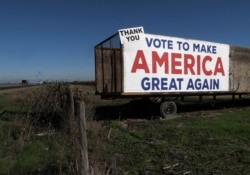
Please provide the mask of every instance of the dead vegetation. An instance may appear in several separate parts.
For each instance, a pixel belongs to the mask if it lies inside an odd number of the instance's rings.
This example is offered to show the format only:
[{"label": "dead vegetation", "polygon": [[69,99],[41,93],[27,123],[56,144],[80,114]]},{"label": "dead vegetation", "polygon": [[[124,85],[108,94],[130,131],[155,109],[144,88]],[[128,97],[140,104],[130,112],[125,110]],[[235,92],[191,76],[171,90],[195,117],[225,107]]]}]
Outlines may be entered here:
[{"label": "dead vegetation", "polygon": [[[7,92],[0,94],[0,148],[0,174],[61,174],[79,174],[79,132],[77,120],[72,113],[72,101],[83,100],[86,104],[87,128],[89,159],[91,175],[119,175],[131,174],[170,175],[229,174],[249,174],[250,170],[248,166],[250,162],[249,111],[249,100],[236,101],[232,102],[224,101],[216,103],[217,107],[211,103],[196,104],[192,103],[181,106],[178,115],[169,120],[161,120],[157,117],[159,113],[156,107],[150,101],[138,99],[133,101],[127,100],[104,101],[94,94],[94,86],[86,85],[47,85],[26,90],[21,93]],[[70,99],[69,90],[74,93],[74,99]]]}]

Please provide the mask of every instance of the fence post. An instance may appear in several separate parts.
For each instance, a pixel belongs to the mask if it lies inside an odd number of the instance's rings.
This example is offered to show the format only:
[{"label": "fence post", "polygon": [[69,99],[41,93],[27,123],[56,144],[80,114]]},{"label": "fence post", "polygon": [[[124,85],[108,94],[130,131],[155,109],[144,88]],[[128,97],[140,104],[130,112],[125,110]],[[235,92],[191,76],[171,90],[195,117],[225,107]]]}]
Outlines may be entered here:
[{"label": "fence post", "polygon": [[86,129],[86,122],[85,109],[85,105],[84,101],[79,101],[81,102],[77,102],[78,109],[79,109],[77,113],[78,116],[77,117],[79,121],[78,120],[79,125],[80,141],[80,162],[80,171],[81,175],[90,175],[89,163],[88,158],[87,138]]}]

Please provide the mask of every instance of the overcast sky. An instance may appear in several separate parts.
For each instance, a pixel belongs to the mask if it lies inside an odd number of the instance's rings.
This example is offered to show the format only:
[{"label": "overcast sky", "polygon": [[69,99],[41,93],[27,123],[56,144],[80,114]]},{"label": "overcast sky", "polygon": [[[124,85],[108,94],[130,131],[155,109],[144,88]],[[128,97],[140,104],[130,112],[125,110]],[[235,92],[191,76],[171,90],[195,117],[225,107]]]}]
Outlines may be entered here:
[{"label": "overcast sky", "polygon": [[197,0],[174,0],[170,1],[162,0],[147,1],[143,0],[125,0],[127,1],[113,0],[44,0],[0,0],[0,82],[18,82],[24,79],[31,81],[35,81],[46,80],[50,81],[55,80],[71,81],[78,80],[94,80],[95,76],[94,72],[94,46],[116,32],[120,29],[141,26],[143,26],[145,33],[164,35],[223,43],[246,47],[250,47],[250,0],[244,0],[233,1],[229,0],[211,0],[207,1]]}]

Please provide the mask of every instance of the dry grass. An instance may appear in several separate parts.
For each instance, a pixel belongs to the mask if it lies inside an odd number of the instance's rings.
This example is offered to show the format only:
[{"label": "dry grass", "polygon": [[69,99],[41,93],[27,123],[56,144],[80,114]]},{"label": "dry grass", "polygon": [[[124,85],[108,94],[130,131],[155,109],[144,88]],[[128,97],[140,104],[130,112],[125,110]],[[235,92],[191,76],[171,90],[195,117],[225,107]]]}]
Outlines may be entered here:
[{"label": "dry grass", "polygon": [[[166,174],[192,175],[205,174],[240,174],[247,175],[250,171],[248,166],[250,162],[249,137],[249,108],[244,108],[236,103],[219,103],[217,110],[210,110],[215,106],[210,104],[186,104],[181,107],[177,117],[167,120],[156,120],[151,116],[157,116],[158,112],[150,103],[144,103],[140,106],[136,106],[142,101],[131,102],[122,100],[114,101],[104,101],[94,94],[94,87],[87,85],[73,85],[77,100],[84,100],[86,105],[87,127],[89,158],[92,175],[145,174],[155,175]],[[0,124],[0,144],[1,148],[0,155],[0,174],[7,175],[13,167],[18,171],[14,174],[61,174],[77,174],[79,149],[78,148],[78,130],[76,121],[65,117],[69,115],[67,94],[59,89],[60,95],[56,95],[57,87],[44,85],[46,86],[30,87],[0,91],[0,106],[3,111],[15,111],[15,113],[1,113]],[[53,124],[55,118],[62,117],[63,125],[59,126]],[[17,112],[25,106],[30,118]],[[103,117],[99,120],[95,120],[97,113]]]}]

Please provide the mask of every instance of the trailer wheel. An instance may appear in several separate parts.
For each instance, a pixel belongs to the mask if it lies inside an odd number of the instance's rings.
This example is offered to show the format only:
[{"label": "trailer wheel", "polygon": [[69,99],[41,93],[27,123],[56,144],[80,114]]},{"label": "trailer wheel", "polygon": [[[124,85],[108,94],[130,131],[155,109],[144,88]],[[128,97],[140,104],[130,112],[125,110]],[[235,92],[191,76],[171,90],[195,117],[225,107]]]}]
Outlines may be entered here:
[{"label": "trailer wheel", "polygon": [[177,110],[177,106],[176,106],[175,102],[169,101],[165,101],[161,103],[160,108],[160,113],[162,117],[166,118],[171,116],[172,115],[176,114]]}]

